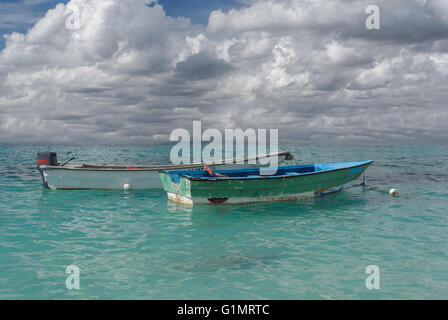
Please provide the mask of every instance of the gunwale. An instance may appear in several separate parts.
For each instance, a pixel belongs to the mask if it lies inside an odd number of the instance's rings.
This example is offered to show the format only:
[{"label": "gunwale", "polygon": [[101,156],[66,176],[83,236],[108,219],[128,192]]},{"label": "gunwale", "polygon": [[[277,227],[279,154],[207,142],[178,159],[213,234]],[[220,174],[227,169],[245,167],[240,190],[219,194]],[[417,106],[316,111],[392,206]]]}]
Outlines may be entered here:
[{"label": "gunwale", "polygon": [[[154,171],[176,170],[183,169],[202,169],[205,163],[196,163],[194,164],[164,165],[152,165],[148,166],[140,165],[122,165],[118,166],[114,165],[81,164],[74,164],[66,166],[50,166],[44,165],[40,166],[39,170],[65,170],[88,171],[117,172],[122,171],[131,172]],[[226,159],[221,162],[206,163],[210,166],[216,166],[232,164],[239,164],[239,162],[243,162],[276,156],[281,157],[293,157],[292,153],[287,151],[251,156],[242,158]]]},{"label": "gunwale", "polygon": [[[316,175],[330,172],[334,172],[342,170],[353,169],[355,168],[373,164],[375,162],[372,160],[363,160],[359,161],[333,162],[334,163],[360,163],[356,165],[338,168],[322,170],[318,171],[311,172],[299,173],[295,175],[267,175],[265,176],[263,175],[247,177],[194,177],[183,174],[178,175],[191,181],[212,182],[219,182],[233,180],[255,180],[272,179],[282,179],[297,178],[309,175]],[[231,170],[220,170],[216,172],[224,173],[227,171],[233,171]],[[164,173],[170,174],[169,170],[163,170]],[[327,163],[315,163],[318,164],[331,164],[332,162]],[[309,165],[313,164],[303,164],[303,166]],[[240,169],[242,171],[246,169]],[[287,166],[290,167],[295,167],[293,166]]]}]

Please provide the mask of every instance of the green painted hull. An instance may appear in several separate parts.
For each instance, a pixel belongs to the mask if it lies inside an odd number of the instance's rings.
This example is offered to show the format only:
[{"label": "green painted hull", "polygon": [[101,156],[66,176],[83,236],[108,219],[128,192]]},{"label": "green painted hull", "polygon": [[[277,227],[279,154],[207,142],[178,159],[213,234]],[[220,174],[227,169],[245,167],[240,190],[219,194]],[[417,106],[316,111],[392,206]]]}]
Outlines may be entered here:
[{"label": "green painted hull", "polygon": [[366,164],[354,167],[325,171],[293,176],[267,176],[254,179],[226,179],[208,180],[189,178],[181,175],[179,183],[171,182],[168,172],[161,172],[161,178],[165,191],[167,191],[169,199],[178,202],[188,204],[236,204],[256,202],[283,201],[295,200],[308,197],[319,196],[327,192],[337,191],[342,189],[341,187],[357,179],[367,168],[371,163]]}]

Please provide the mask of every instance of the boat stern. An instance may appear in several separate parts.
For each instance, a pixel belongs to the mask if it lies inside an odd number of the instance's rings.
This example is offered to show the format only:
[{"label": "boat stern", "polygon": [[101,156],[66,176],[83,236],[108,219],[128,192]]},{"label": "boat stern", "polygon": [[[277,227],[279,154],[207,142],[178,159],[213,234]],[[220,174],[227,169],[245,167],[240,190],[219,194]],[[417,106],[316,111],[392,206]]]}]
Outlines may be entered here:
[{"label": "boat stern", "polygon": [[39,171],[41,175],[42,180],[44,188],[49,188],[49,186],[46,180],[46,175],[44,171],[45,167],[48,166],[58,166],[57,154],[54,152],[45,151],[47,152],[41,152],[37,153],[37,168]]},{"label": "boat stern", "polygon": [[179,203],[192,205],[193,202],[191,198],[191,185],[190,180],[184,177],[178,173],[166,171],[161,171],[160,174],[161,179],[164,190],[166,191],[169,199],[175,202]]}]

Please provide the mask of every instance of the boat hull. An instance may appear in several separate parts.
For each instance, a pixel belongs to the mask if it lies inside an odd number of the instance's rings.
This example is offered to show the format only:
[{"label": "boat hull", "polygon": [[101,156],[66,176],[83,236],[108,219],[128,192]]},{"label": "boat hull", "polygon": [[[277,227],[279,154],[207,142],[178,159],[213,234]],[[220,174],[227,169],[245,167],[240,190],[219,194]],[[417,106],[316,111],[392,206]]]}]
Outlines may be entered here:
[{"label": "boat hull", "polygon": [[189,205],[218,205],[223,204],[232,205],[245,204],[267,202],[284,202],[321,197],[325,195],[334,194],[338,193],[344,190],[344,186],[333,188],[328,188],[323,192],[317,194],[313,191],[314,192],[307,192],[296,194],[285,195],[279,196],[268,196],[246,197],[217,198],[197,197],[190,198],[174,193],[167,193],[168,198],[169,200],[180,204]]},{"label": "boat hull", "polygon": [[[54,154],[53,165],[40,165],[40,162],[48,162],[50,161],[38,159],[38,168],[41,173],[44,186],[56,190],[91,189],[101,189],[105,190],[124,189],[159,189],[163,188],[160,178],[159,171],[164,170],[189,170],[204,171],[204,164],[157,165],[149,166],[143,166],[139,165],[133,166],[100,165],[90,164],[79,164],[57,165],[56,154]],[[260,166],[262,159],[265,163],[270,157],[277,157],[279,163],[294,159],[293,155],[287,151],[273,153],[226,160],[222,163],[212,163],[207,165],[214,169],[237,169],[252,168]]]},{"label": "boat hull", "polygon": [[[323,170],[319,172],[313,172],[288,176],[270,176],[254,178],[236,179],[193,179],[180,175],[179,183],[172,181],[169,172],[161,172],[161,178],[169,199],[176,202],[190,205],[197,204],[206,204],[210,205],[223,204],[239,204],[261,202],[284,201],[291,201],[305,198],[316,197],[335,192],[342,191],[345,185],[357,179],[367,168],[373,162],[365,162],[354,166],[330,170]],[[219,172],[225,174],[224,170]]]},{"label": "boat hull", "polygon": [[123,189],[125,185],[129,185],[129,188],[136,189],[158,188],[162,186],[157,178],[159,172],[155,171],[137,171],[133,170],[123,171],[116,171],[94,170],[86,171],[64,170],[42,170],[45,185],[54,190],[67,190],[90,189],[101,189],[106,190]]},{"label": "boat hull", "polygon": [[[51,189],[56,190],[71,190],[94,189],[110,190],[123,189],[126,184],[131,189],[162,189],[163,187],[160,178],[159,169],[149,170],[99,170],[90,169],[92,170],[60,169],[45,169],[41,169],[43,179],[43,183]],[[235,168],[247,168],[255,166],[250,164],[232,165],[225,164],[211,167],[217,168],[217,167],[225,169]],[[191,170],[202,170],[202,167],[192,167]]]}]

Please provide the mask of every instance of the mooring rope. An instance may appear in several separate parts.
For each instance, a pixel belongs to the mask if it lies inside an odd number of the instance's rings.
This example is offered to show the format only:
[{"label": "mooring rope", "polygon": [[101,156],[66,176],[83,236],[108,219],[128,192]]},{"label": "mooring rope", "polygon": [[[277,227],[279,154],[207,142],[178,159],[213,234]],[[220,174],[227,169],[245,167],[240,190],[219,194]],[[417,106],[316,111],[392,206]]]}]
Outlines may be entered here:
[{"label": "mooring rope", "polygon": [[376,191],[382,193],[388,194],[393,197],[397,197],[412,198],[411,196],[402,194],[400,193],[395,189],[388,189],[390,190],[385,189],[381,189],[378,187],[374,186],[370,186],[366,184],[366,178],[364,173],[363,177],[363,181],[361,183],[357,184],[344,188],[344,190],[348,190],[352,188],[358,187],[362,187],[362,191],[364,192],[369,191]]}]

